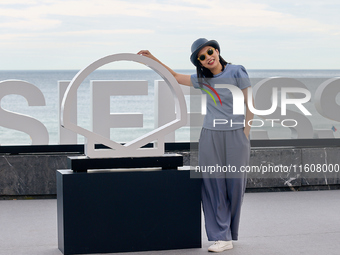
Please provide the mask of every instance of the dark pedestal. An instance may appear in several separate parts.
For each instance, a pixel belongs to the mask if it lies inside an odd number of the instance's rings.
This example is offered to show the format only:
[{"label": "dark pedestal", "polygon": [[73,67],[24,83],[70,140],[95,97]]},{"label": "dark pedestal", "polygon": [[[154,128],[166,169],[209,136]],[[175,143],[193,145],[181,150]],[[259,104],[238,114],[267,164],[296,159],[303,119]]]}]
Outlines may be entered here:
[{"label": "dark pedestal", "polygon": [[136,157],[114,158],[89,158],[85,156],[76,156],[68,157],[67,164],[69,169],[71,169],[75,172],[85,172],[89,169],[100,169],[133,168],[139,168],[160,167],[163,169],[176,169],[180,166],[183,166],[183,156],[179,154],[163,154],[165,155],[154,157]]},{"label": "dark pedestal", "polygon": [[77,173],[70,170],[57,170],[57,205],[58,227],[58,248],[65,254],[129,252],[153,250],[160,250],[194,248],[201,248],[201,179],[190,179],[190,171],[168,170],[142,171],[111,171],[86,173]]}]

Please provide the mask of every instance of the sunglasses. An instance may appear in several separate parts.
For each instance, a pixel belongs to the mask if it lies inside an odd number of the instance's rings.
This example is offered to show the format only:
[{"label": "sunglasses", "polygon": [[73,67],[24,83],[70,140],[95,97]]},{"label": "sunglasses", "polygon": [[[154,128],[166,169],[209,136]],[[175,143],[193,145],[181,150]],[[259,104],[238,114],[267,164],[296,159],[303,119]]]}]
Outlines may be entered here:
[{"label": "sunglasses", "polygon": [[[201,61],[204,61],[206,59],[206,55],[205,54],[201,54],[197,59]],[[209,48],[211,49],[208,49],[206,53],[210,56],[214,53],[214,49],[213,48]]]}]

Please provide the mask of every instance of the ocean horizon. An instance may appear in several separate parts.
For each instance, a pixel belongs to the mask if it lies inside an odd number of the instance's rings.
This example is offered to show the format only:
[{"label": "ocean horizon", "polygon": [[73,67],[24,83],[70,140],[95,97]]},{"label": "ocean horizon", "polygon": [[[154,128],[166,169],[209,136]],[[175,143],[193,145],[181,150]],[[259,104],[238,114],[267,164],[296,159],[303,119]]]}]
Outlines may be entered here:
[{"label": "ocean horizon", "polygon": [[[124,69],[120,70],[116,69],[110,70],[97,70],[89,75],[84,81],[79,88],[77,97],[78,101],[78,110],[77,121],[80,126],[90,130],[91,125],[89,113],[91,112],[90,105],[90,80],[148,80],[148,95],[144,96],[121,96],[111,97],[110,108],[111,113],[117,112],[139,112],[143,113],[143,128],[119,128],[111,129],[111,139],[120,142],[126,142],[136,138],[141,135],[154,129],[154,80],[162,80],[161,76],[149,69]],[[33,84],[39,88],[45,97],[46,106],[28,106],[26,99],[18,95],[7,95],[1,99],[1,105],[2,109],[13,112],[30,116],[38,120],[47,128],[49,135],[49,144],[58,144],[58,81],[70,81],[80,70],[0,70],[0,82],[13,79],[26,81]],[[303,81],[312,95],[312,102],[306,103],[306,108],[314,115],[308,118],[313,125],[313,129],[319,129],[330,130],[334,127],[336,131],[333,132],[335,138],[340,138],[340,123],[336,121],[327,119],[319,114],[316,110],[313,101],[314,92],[319,85],[324,81],[328,79],[340,76],[340,70],[316,69],[303,69],[299,70],[279,69],[249,69],[247,70],[253,86],[263,79],[271,77],[282,77],[295,78]],[[31,143],[30,136],[22,132],[0,126],[0,145],[22,145]],[[276,126],[274,127],[264,127],[268,132],[270,139],[291,139],[291,132],[289,128]],[[189,127],[184,127],[176,131],[176,141],[181,142],[189,141]],[[178,69],[177,72],[187,74],[193,74],[196,70]],[[84,138],[78,135],[78,144],[84,143]],[[340,105],[340,92],[336,98],[337,105]],[[129,102],[128,108],[126,102]]]}]

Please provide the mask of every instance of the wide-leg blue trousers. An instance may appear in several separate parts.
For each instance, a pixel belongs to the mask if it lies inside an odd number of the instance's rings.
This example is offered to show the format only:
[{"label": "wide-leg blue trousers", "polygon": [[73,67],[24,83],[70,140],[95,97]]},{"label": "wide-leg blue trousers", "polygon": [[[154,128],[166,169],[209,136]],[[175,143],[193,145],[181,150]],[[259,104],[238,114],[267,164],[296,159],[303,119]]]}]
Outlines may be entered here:
[{"label": "wide-leg blue trousers", "polygon": [[242,129],[223,131],[216,131],[203,128],[201,132],[199,143],[199,165],[201,169],[203,181],[202,182],[202,202],[205,220],[205,224],[208,240],[213,241],[221,240],[225,241],[234,240],[238,240],[238,234],[242,203],[246,186],[246,173],[242,167],[249,165],[250,151],[250,143]]}]

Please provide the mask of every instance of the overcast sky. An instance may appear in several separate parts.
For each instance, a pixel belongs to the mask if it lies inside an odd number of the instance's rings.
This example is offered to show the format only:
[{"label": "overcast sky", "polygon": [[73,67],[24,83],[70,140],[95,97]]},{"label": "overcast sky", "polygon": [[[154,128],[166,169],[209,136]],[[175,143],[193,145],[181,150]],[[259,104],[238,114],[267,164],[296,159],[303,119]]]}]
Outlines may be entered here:
[{"label": "overcast sky", "polygon": [[[0,70],[63,69],[81,69],[97,59],[107,55],[124,52],[135,53],[142,49],[149,49],[155,56],[174,69],[194,69],[189,59],[191,43],[199,37],[218,40],[221,47],[221,55],[229,62],[243,65],[248,69],[340,69],[340,2],[336,0],[306,0],[302,1],[290,0],[236,0],[150,0],[146,1],[128,0],[123,1],[107,0],[0,0]],[[116,68],[126,68],[123,63]]]}]

